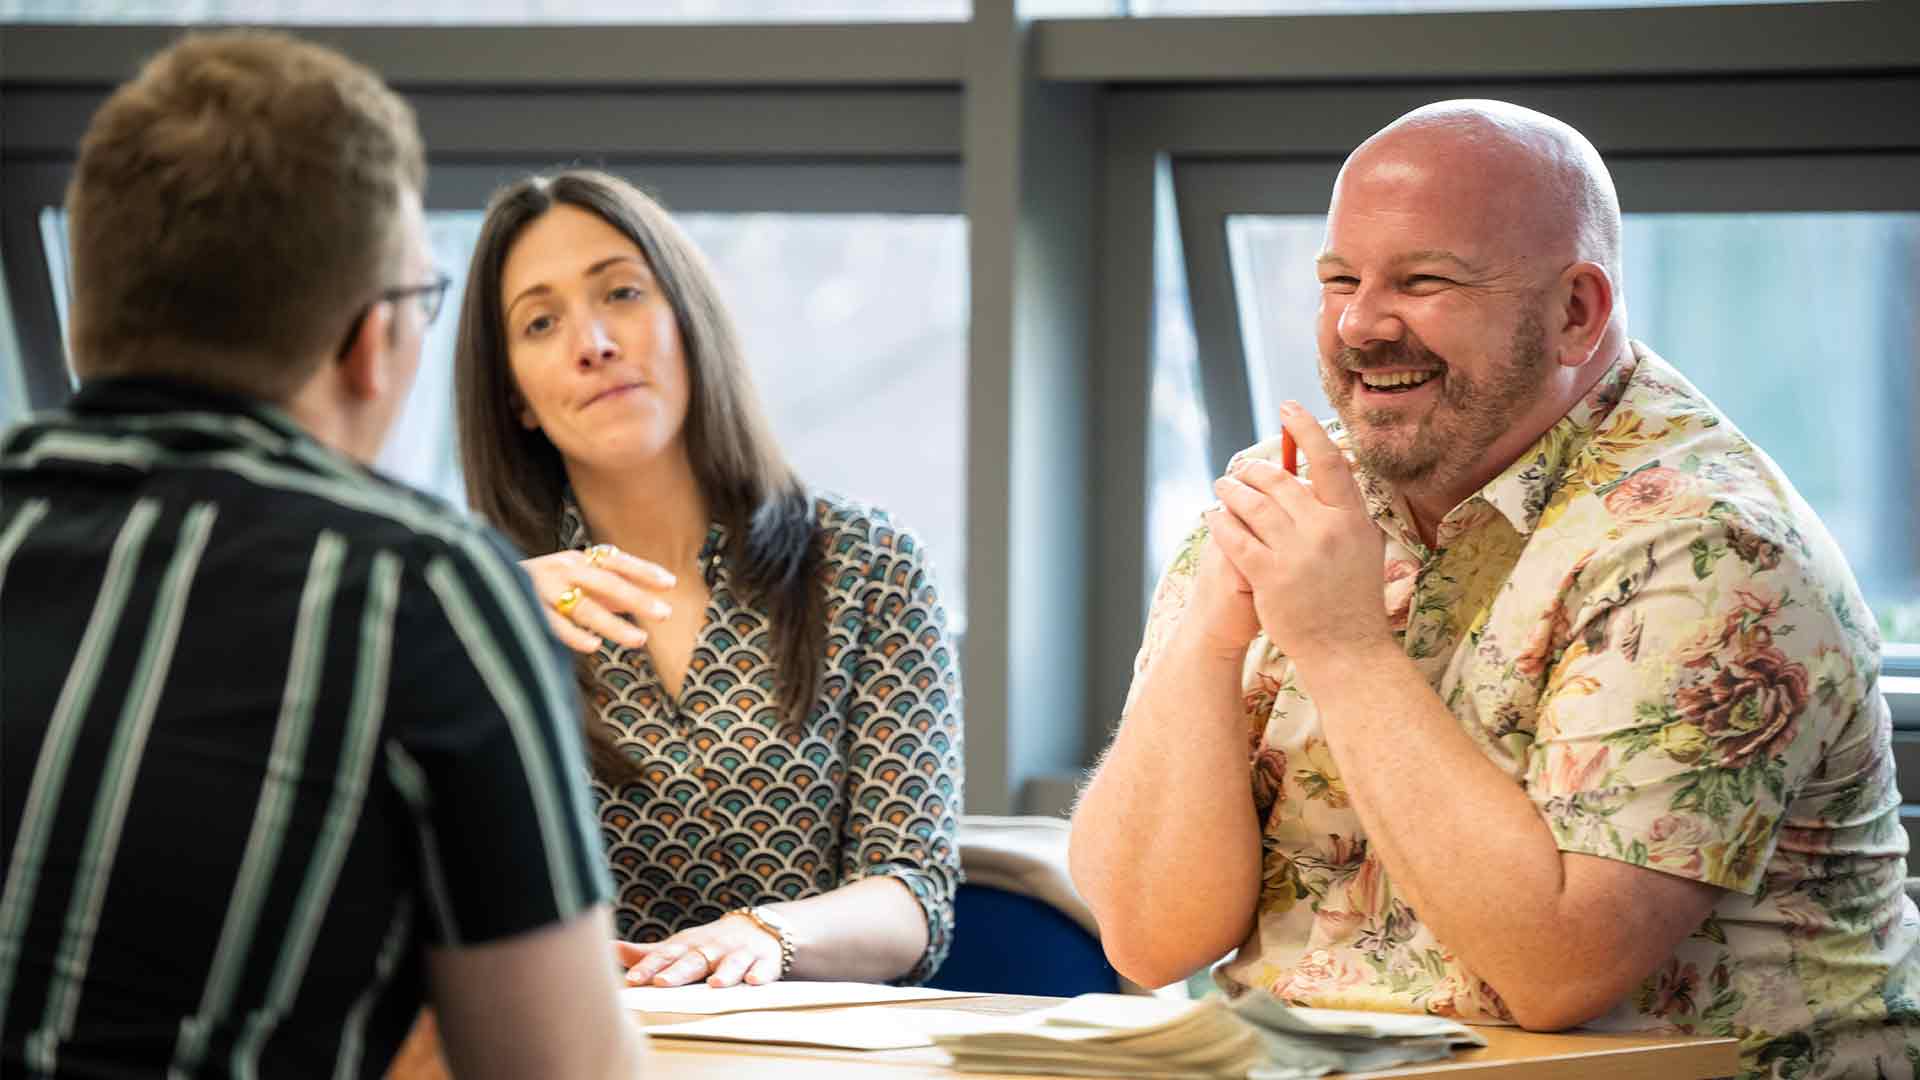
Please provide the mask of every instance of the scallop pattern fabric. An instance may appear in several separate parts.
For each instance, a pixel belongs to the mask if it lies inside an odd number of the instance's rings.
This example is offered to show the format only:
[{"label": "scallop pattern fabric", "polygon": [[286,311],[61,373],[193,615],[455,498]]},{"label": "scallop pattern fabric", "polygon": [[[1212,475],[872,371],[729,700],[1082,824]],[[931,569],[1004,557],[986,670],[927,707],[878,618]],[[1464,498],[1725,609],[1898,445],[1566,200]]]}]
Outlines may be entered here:
[{"label": "scallop pattern fabric", "polygon": [[[605,643],[595,659],[594,707],[621,750],[641,767],[643,779],[616,789],[596,780],[601,830],[614,877],[616,930],[623,939],[647,942],[714,920],[736,906],[805,898],[872,875],[894,876],[916,896],[927,918],[929,948],[903,982],[920,983],[937,971],[951,941],[953,900],[960,878],[957,831],[962,801],[962,733],[957,660],[925,552],[912,532],[894,525],[883,511],[830,495],[815,499],[825,551],[828,633],[819,692],[803,732],[782,724],[769,617],[736,590],[725,558],[727,531],[714,524],[700,554],[710,600],[677,702],[663,689],[646,652]],[[560,529],[563,547],[585,547],[593,542],[570,499]]]}]

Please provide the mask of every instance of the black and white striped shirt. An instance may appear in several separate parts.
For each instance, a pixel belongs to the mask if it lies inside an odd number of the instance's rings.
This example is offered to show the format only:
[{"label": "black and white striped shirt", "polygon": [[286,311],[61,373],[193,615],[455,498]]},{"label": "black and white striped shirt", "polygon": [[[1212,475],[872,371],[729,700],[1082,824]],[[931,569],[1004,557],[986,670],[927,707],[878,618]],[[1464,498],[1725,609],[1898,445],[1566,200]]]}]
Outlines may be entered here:
[{"label": "black and white striped shirt", "polygon": [[507,544],[434,501],[377,477],[312,440],[279,410],[175,383],[114,379],[84,386],[66,411],[28,421],[0,442],[0,1020],[0,1072],[10,1076],[379,1076],[423,999],[423,945],[484,943],[569,918],[609,896],[578,737],[578,707],[565,658]]}]

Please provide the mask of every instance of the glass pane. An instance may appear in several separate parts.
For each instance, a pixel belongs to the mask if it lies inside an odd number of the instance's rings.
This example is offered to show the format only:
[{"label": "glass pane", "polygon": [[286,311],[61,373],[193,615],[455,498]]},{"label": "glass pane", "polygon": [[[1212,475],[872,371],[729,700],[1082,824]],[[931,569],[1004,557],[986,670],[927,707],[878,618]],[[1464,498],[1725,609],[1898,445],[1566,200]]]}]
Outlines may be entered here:
[{"label": "glass pane", "polygon": [[1033,18],[1114,17],[1128,14],[1128,0],[1016,0],[1022,17]]},{"label": "glass pane", "polygon": [[1782,4],[1849,2],[1853,0],[1131,0],[1131,14],[1142,16],[1265,14],[1395,14],[1429,12],[1503,11],[1598,8],[1690,7],[1758,3]]},{"label": "glass pane", "polygon": [[[44,208],[38,218],[39,234],[55,302],[60,346],[64,354],[68,337],[69,273],[67,263],[68,249],[64,210],[56,208]],[[68,371],[69,381],[73,378],[70,365]]]},{"label": "glass pane", "polygon": [[[1625,285],[1632,334],[1673,362],[1779,463],[1845,550],[1889,641],[1920,642],[1920,533],[1910,492],[1920,454],[1920,266],[1920,213],[1768,213],[1764,214],[1628,214],[1625,223]],[[1315,375],[1314,317],[1318,294],[1313,267],[1324,227],[1324,215],[1229,216],[1229,236],[1261,434],[1274,432],[1273,406],[1291,395],[1322,416],[1332,414]]]},{"label": "glass pane", "polygon": [[[21,353],[13,323],[11,307],[6,289],[0,286],[0,429],[26,412],[26,397],[22,379]],[[4,266],[0,263],[0,283],[5,281]]]},{"label": "glass pane", "polygon": [[741,330],[757,384],[783,448],[808,483],[882,506],[921,534],[930,549],[954,632],[964,631],[966,438],[967,227],[961,215],[685,214],[677,216],[711,260]]},{"label": "glass pane", "polygon": [[435,264],[452,278],[444,308],[428,330],[414,386],[375,464],[379,470],[437,495],[462,508],[466,503],[458,454],[453,406],[454,386],[451,360],[457,338],[460,304],[466,285],[466,268],[484,216],[478,211],[433,212],[428,215],[428,234]]},{"label": "glass pane", "polygon": [[138,23],[189,24],[218,23],[318,24],[410,23],[494,24],[802,21],[905,21],[964,20],[971,16],[971,0],[648,0],[644,3],[609,3],[604,0],[0,0],[0,19],[25,22]]},{"label": "glass pane", "polygon": [[1153,366],[1150,406],[1146,588],[1148,595],[1201,514],[1214,501],[1211,488],[1213,474],[1208,462],[1209,423],[1200,395],[1200,374],[1182,250],[1170,183],[1162,176],[1156,191],[1155,280]]},{"label": "glass pane", "polygon": [[[966,223],[960,215],[747,214],[689,213],[677,217],[710,259],[739,327],[763,402],[784,449],[809,485],[880,505],[920,533],[930,549],[955,633],[964,631],[965,566]],[[451,361],[466,267],[482,221],[478,211],[430,213],[430,234],[437,264],[454,278],[446,308],[429,333],[415,386],[377,462],[379,469],[464,507],[465,501],[455,442]],[[50,208],[46,217],[65,251],[65,211]]]}]

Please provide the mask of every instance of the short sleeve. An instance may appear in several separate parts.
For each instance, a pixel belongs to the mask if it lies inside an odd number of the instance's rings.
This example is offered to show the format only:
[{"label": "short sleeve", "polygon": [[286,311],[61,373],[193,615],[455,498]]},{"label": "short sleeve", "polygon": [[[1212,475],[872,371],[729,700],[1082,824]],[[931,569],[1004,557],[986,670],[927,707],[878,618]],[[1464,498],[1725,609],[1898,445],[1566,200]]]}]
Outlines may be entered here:
[{"label": "short sleeve", "polygon": [[595,827],[580,732],[580,714],[563,648],[547,629],[529,583],[501,542],[482,537],[432,553],[405,577],[382,774],[405,811],[418,863],[426,937],[437,944],[455,946],[497,940],[567,919],[611,896],[611,889]]},{"label": "short sleeve", "polygon": [[[1815,768],[1823,741],[1855,712],[1865,690],[1843,600],[1818,586],[1805,552],[1767,540],[1734,520],[1703,518],[1635,526],[1575,568],[1569,589],[1517,663],[1543,665],[1546,678],[1536,737],[1528,756],[1526,786],[1563,850],[1616,859],[1749,894],[1757,892],[1789,804]],[[1543,655],[1550,640],[1558,655]]]},{"label": "short sleeve", "polygon": [[937,593],[927,554],[912,532],[892,526],[877,514],[872,526],[873,563],[864,594],[865,628],[849,712],[850,742],[847,766],[850,804],[843,855],[843,882],[874,876],[893,876],[909,889],[920,904],[927,920],[928,946],[921,959],[900,982],[922,983],[938,969],[952,943],[954,897],[961,878],[957,825],[962,808],[963,745],[960,683],[946,613]]},{"label": "short sleeve", "polygon": [[1190,531],[1161,575],[1154,590],[1140,647],[1134,661],[1131,681],[1124,708],[1130,708],[1140,689],[1142,676],[1170,639],[1188,604],[1200,554],[1209,536],[1209,528],[1201,521]]}]

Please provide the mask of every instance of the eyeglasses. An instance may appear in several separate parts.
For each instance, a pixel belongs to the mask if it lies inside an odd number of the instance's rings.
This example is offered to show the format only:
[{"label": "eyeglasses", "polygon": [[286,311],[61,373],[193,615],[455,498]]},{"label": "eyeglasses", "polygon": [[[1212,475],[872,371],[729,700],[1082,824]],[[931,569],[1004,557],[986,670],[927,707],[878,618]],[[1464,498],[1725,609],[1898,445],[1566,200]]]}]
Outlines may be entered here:
[{"label": "eyeglasses", "polygon": [[422,285],[397,287],[383,290],[379,298],[389,301],[396,301],[409,296],[419,296],[425,324],[432,324],[442,308],[451,282],[450,276],[443,272],[436,272],[433,282]]},{"label": "eyeglasses", "polygon": [[450,276],[443,272],[436,272],[433,282],[419,285],[389,287],[379,292],[374,300],[356,314],[337,354],[344,357],[359,332],[360,326],[373,303],[382,302],[394,302],[409,297],[418,297],[425,325],[432,324],[442,308],[451,282]]}]

